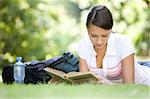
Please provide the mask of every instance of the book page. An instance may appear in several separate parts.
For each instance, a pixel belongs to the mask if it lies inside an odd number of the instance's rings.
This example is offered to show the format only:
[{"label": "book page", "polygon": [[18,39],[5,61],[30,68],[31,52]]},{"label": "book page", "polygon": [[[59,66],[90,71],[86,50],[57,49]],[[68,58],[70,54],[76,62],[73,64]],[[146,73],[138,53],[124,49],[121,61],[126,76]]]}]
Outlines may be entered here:
[{"label": "book page", "polygon": [[71,72],[67,74],[66,77],[67,78],[73,82],[74,83],[79,83],[77,84],[83,83],[87,83],[85,82],[90,83],[96,83],[98,81],[98,77],[92,72]]},{"label": "book page", "polygon": [[50,67],[46,67],[46,68],[43,69],[49,73],[49,74],[53,76],[57,76],[57,77],[65,79],[65,75],[67,74],[62,71],[51,68]]},{"label": "book page", "polygon": [[85,75],[89,74],[93,74],[94,75],[93,73],[89,71],[90,72],[70,72],[66,74],[66,78],[77,76]]}]

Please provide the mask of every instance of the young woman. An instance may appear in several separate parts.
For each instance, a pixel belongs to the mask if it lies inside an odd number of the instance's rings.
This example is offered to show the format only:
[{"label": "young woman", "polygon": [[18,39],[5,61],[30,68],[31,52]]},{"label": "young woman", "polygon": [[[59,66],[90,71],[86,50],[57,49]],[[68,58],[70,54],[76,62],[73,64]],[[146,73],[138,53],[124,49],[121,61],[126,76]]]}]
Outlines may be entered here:
[{"label": "young woman", "polygon": [[100,82],[105,84],[106,83],[122,83],[131,84],[135,83],[140,84],[150,85],[150,68],[145,66],[142,66],[138,64],[135,58],[135,51],[130,38],[126,36],[116,33],[112,33],[113,19],[111,13],[107,7],[102,5],[97,5],[99,6],[94,6],[88,15],[86,24],[88,32],[89,37],[81,41],[78,52],[80,59],[80,72],[92,71],[93,72],[98,75],[99,79],[100,77]]}]

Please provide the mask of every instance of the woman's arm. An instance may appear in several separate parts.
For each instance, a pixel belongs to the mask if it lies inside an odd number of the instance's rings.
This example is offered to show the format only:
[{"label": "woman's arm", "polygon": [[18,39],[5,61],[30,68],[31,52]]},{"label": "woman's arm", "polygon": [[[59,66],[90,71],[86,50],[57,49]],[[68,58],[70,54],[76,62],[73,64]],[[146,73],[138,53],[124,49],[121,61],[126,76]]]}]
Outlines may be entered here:
[{"label": "woman's arm", "polygon": [[90,71],[88,69],[86,60],[80,58],[79,61],[79,68],[80,72],[85,72]]},{"label": "woman's arm", "polygon": [[123,83],[129,84],[134,83],[134,54],[132,54],[130,55],[124,59],[122,61],[122,71],[123,79]]},{"label": "woman's arm", "polygon": [[[80,64],[80,69],[79,67],[80,72],[86,72],[90,70],[88,69],[86,60],[80,58],[79,62]],[[105,84],[114,84],[112,82],[103,77],[98,77],[99,81],[96,83]]]}]

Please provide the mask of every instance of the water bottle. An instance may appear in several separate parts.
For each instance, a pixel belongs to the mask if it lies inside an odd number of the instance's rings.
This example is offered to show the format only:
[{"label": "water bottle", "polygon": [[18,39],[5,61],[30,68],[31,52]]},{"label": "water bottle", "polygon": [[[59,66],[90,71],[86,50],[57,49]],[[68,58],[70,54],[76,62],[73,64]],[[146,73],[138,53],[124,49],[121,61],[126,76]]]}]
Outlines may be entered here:
[{"label": "water bottle", "polygon": [[22,84],[20,83],[24,83],[25,73],[25,65],[26,64],[22,63],[22,57],[17,57],[16,59],[16,63],[14,65],[14,70],[13,68],[14,72],[14,75],[15,83]]}]

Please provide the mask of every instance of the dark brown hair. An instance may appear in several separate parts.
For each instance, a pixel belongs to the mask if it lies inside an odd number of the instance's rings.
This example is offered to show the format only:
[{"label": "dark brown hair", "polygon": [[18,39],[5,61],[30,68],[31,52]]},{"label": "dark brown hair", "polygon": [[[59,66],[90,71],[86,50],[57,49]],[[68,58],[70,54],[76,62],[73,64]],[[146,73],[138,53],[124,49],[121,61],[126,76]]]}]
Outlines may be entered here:
[{"label": "dark brown hair", "polygon": [[97,5],[99,6],[94,6],[90,12],[89,13],[87,19],[86,26],[88,27],[91,22],[92,24],[102,28],[105,29],[111,29],[113,25],[113,20],[112,15],[108,8],[107,7],[102,5]]}]

